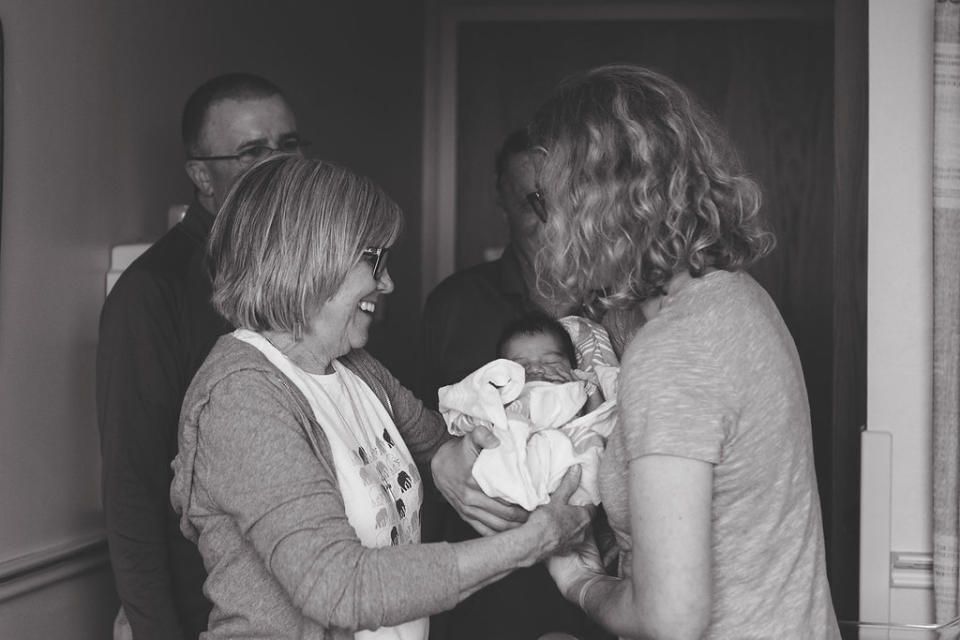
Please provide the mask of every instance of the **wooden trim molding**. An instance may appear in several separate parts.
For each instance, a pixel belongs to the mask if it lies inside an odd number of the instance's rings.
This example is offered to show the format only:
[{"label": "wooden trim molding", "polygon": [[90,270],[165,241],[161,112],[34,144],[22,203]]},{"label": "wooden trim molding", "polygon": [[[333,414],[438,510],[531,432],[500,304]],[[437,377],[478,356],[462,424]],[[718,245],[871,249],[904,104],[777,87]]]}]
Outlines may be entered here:
[{"label": "wooden trim molding", "polygon": [[78,575],[109,566],[109,560],[106,537],[103,533],[76,539],[57,546],[31,553],[0,563],[0,604],[27,593],[41,589]]}]

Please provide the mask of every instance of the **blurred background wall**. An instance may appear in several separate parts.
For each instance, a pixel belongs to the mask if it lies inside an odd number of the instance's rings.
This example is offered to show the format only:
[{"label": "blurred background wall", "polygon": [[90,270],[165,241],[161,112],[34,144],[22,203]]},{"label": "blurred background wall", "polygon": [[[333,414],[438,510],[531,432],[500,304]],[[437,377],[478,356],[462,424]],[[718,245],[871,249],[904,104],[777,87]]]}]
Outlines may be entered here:
[{"label": "blurred background wall", "polygon": [[184,172],[178,122],[185,97],[201,82],[224,71],[245,70],[264,75],[285,89],[316,155],[341,162],[381,183],[409,214],[404,240],[390,266],[398,291],[388,302],[387,317],[393,348],[381,349],[384,360],[400,372],[413,357],[419,299],[419,204],[421,179],[422,5],[417,1],[326,0],[322,2],[219,0],[43,0],[0,0],[4,39],[3,180],[0,244],[0,576],[0,638],[106,638],[116,604],[101,537],[99,450],[94,401],[94,363],[98,321],[111,245],[155,240],[166,230],[168,206],[191,201],[192,188]]}]

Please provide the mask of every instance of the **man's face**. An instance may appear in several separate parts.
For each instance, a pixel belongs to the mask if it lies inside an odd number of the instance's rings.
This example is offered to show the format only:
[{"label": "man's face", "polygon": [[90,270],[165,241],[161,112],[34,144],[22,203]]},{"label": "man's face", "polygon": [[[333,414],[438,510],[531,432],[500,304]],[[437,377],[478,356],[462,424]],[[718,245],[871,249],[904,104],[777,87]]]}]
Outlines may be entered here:
[{"label": "man's face", "polygon": [[[289,106],[281,96],[265,97],[235,100],[227,99],[213,104],[208,111],[199,142],[198,156],[222,156],[236,154],[251,147],[264,146],[279,149],[293,140],[299,140],[295,117]],[[201,160],[209,177],[209,188],[201,188],[201,202],[216,215],[232,184],[249,166],[237,159]]]},{"label": "man's face", "polygon": [[519,251],[532,259],[537,247],[537,239],[542,223],[534,212],[527,198],[536,188],[536,168],[532,154],[522,153],[513,156],[508,160],[498,188],[497,203],[506,214],[511,240]]}]

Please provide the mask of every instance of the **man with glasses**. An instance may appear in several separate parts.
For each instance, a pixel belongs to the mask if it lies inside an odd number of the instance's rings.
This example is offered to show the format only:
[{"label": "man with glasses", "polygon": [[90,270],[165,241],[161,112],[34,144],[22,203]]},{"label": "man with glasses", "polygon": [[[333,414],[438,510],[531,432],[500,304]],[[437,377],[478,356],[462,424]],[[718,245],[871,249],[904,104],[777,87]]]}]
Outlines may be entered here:
[{"label": "man with glasses", "polygon": [[[506,216],[510,241],[500,259],[463,269],[444,280],[429,295],[423,312],[423,380],[420,396],[427,405],[436,408],[438,388],[456,382],[497,356],[496,345],[504,328],[519,317],[535,311],[558,317],[567,313],[537,291],[533,262],[540,242],[540,234],[548,214],[535,182],[539,149],[532,147],[525,130],[508,135],[495,160],[497,204]],[[562,597],[543,564],[518,570],[467,598],[451,611],[434,617],[431,623],[431,640],[530,640],[552,631],[564,631],[584,640],[608,637],[578,608]],[[476,530],[444,504],[438,509],[435,501],[424,502],[424,542],[440,539],[455,542],[478,537]],[[497,530],[510,524],[498,521],[500,509],[495,507],[491,513],[479,515],[481,527]],[[501,515],[506,520],[526,517],[520,507],[511,507]]]},{"label": "man with glasses", "polygon": [[190,96],[183,111],[182,136],[187,159],[184,167],[195,188],[195,198],[182,220],[125,270],[108,296],[101,314],[97,360],[97,406],[101,439],[103,500],[111,561],[122,606],[119,627],[125,615],[136,639],[195,640],[206,627],[211,606],[200,590],[206,575],[196,546],[183,537],[170,502],[171,462],[177,452],[177,432],[180,408],[186,388],[218,337],[232,329],[210,305],[211,284],[203,265],[204,246],[216,213],[235,179],[258,160],[277,152],[301,152],[305,145],[298,135],[295,117],[281,90],[265,79],[245,73],[232,73],[208,80]]},{"label": "man with glasses", "polygon": [[544,223],[540,211],[535,182],[536,156],[525,130],[512,132],[505,140],[495,158],[496,202],[506,219],[510,242],[499,259],[463,269],[440,283],[429,295],[424,310],[424,379],[421,388],[423,400],[434,407],[437,402],[437,390],[442,386],[456,382],[496,356],[496,345],[503,328],[518,317],[534,312],[553,312],[551,302],[538,294],[535,284],[534,260],[539,244],[539,235]]}]

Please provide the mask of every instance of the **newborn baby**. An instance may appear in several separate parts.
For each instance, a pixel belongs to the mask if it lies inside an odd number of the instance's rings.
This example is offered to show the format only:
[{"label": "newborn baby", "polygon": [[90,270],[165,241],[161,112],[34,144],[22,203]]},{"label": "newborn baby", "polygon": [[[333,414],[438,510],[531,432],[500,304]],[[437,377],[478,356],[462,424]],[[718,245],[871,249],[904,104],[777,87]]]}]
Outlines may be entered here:
[{"label": "newborn baby", "polygon": [[[615,389],[618,367],[588,362],[589,370],[578,369],[578,352],[563,324],[540,313],[519,318],[506,328],[498,344],[500,358],[485,365],[458,383],[439,389],[439,406],[451,433],[461,436],[479,424],[488,425],[500,440],[500,447],[482,450],[473,468],[473,475],[482,489],[489,495],[507,500],[530,510],[547,501],[568,468],[574,464],[581,464],[581,485],[570,501],[575,504],[599,504],[596,478],[599,456],[615,421]],[[590,322],[578,317],[579,324]]]},{"label": "newborn baby", "polygon": [[[556,402],[566,394],[570,394],[570,401],[579,405],[581,395],[587,394],[577,415],[582,415],[599,407],[604,399],[602,391],[596,383],[596,377],[582,372],[574,373],[577,366],[577,353],[570,335],[560,322],[541,314],[529,314],[507,326],[497,345],[498,357],[515,362],[523,367],[526,384],[519,398],[508,405],[532,419],[529,406],[525,403],[531,388],[542,388],[543,385],[532,385],[536,382],[550,384],[576,383],[564,388],[562,394],[550,393],[550,398]],[[545,428],[541,413],[534,428]]]}]

